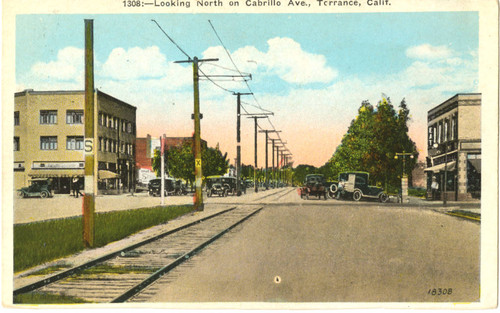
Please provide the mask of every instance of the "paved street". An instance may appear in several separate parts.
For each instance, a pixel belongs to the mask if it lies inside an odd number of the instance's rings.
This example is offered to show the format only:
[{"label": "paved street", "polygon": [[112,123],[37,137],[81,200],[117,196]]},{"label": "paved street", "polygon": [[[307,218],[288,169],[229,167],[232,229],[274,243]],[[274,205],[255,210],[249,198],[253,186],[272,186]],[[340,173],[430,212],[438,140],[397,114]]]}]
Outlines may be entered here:
[{"label": "paved street", "polygon": [[[163,302],[203,301],[324,302],[421,302],[473,302],[479,299],[479,250],[480,224],[452,217],[430,210],[407,209],[370,203],[339,205],[335,201],[301,200],[295,192],[289,192],[280,200],[294,205],[267,205],[263,211],[193,259],[188,269],[177,269],[161,282],[160,293],[149,300]],[[432,295],[433,288],[446,290],[447,295]]]},{"label": "paved street", "polygon": [[[208,214],[230,206],[257,205],[264,207],[261,212],[223,237],[181,266],[175,269],[152,286],[156,291],[147,302],[408,302],[473,302],[479,300],[480,223],[446,215],[440,212],[439,203],[414,202],[403,207],[396,203],[360,202],[331,200],[301,200],[294,188],[256,192],[250,191],[242,197],[206,198],[206,209],[202,214]],[[150,206],[159,204],[160,199],[140,194],[101,197],[97,211],[130,208],[143,204]],[[52,212],[77,214],[78,199],[67,197],[56,197],[52,199],[21,199],[17,204],[44,201],[75,203]],[[113,248],[105,247],[68,258],[67,263],[81,263],[83,258],[91,258],[109,252]],[[201,216],[185,215],[155,231],[184,224]],[[192,203],[191,197],[170,197],[167,203]],[[16,218],[29,211],[29,205],[16,207]],[[132,236],[125,241],[113,243],[114,249],[139,239]],[[466,208],[465,204],[456,204],[456,207]],[[152,235],[151,231],[137,236]],[[474,209],[477,205],[468,205]]]}]

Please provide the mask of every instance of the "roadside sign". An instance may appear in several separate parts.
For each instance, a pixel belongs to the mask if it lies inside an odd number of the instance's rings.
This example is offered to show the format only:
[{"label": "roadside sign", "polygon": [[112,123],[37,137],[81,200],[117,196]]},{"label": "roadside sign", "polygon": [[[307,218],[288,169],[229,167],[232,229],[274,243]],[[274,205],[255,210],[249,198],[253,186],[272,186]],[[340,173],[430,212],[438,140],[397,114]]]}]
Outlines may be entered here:
[{"label": "roadside sign", "polygon": [[89,154],[93,154],[94,148],[94,139],[92,138],[85,138],[84,143],[84,151],[86,155]]}]

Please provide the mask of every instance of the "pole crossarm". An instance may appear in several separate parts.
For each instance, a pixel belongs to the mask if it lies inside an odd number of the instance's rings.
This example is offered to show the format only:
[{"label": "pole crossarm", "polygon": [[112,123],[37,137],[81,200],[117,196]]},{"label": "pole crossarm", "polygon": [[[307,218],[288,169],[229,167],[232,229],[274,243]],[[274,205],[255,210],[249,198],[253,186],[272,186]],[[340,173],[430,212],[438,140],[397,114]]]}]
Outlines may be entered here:
[{"label": "pole crossarm", "polygon": [[[200,62],[220,61],[219,60],[218,58],[212,58],[208,59],[197,59],[198,64]],[[190,60],[186,60],[174,61],[174,63],[192,63],[196,61],[193,59],[188,59]]]},{"label": "pole crossarm", "polygon": [[247,114],[243,114],[241,115],[250,116],[247,118],[252,118],[257,117],[262,118],[260,117],[264,118],[270,115],[274,115],[274,113],[245,113]]}]

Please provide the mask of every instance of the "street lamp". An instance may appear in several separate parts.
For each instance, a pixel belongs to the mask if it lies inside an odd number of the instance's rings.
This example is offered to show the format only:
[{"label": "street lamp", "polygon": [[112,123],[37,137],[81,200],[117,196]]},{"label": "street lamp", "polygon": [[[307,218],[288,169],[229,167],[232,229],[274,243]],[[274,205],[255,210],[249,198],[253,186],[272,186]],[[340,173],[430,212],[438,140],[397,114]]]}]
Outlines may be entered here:
[{"label": "street lamp", "polygon": [[408,200],[408,179],[406,173],[406,157],[410,157],[411,160],[415,156],[411,153],[401,152],[403,153],[396,153],[394,158],[397,159],[402,158],[403,162],[403,171],[401,181],[401,202],[404,203]]},{"label": "street lamp", "polygon": [[[444,143],[444,155],[445,159],[444,174],[443,193],[443,206],[447,206],[447,145],[448,144]],[[433,144],[433,148],[437,149],[439,144],[435,143]]]}]

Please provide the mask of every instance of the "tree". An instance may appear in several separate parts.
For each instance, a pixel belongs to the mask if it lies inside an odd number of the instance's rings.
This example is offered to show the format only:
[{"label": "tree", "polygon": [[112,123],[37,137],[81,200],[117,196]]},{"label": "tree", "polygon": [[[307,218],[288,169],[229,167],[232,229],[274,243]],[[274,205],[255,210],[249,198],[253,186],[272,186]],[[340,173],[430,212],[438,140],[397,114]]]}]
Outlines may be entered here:
[{"label": "tree", "polygon": [[311,165],[303,164],[299,164],[293,171],[293,179],[295,183],[301,185],[305,180],[306,175],[311,174],[317,173],[317,168]]},{"label": "tree", "polygon": [[322,170],[330,176],[337,177],[339,172],[356,170],[370,172],[371,184],[380,184],[386,187],[398,188],[403,169],[401,160],[395,158],[396,153],[401,152],[415,153],[414,159],[407,159],[405,173],[410,174],[416,163],[418,155],[415,144],[408,135],[408,123],[410,119],[409,110],[404,98],[401,102],[398,113],[396,112],[389,98],[384,97],[378,103],[376,109],[367,101],[363,101],[358,111],[358,116],[353,119],[347,132],[332,157],[328,162],[329,169]]},{"label": "tree", "polygon": [[[165,151],[165,156],[166,168],[168,168],[168,174],[174,177],[183,179],[190,182],[192,184],[194,180],[194,155],[191,142],[185,142],[181,147],[172,147]],[[230,162],[227,159],[227,152],[223,155],[219,149],[207,147],[202,149],[202,170],[204,176],[218,175],[222,175],[226,173]],[[152,163],[153,168],[159,177],[160,165],[160,153],[156,151]]]}]

